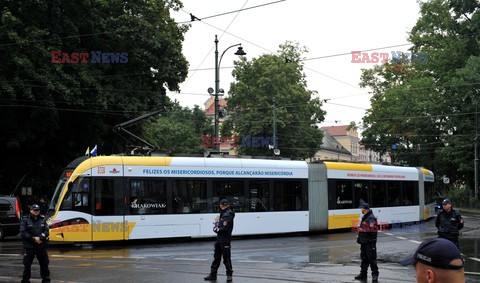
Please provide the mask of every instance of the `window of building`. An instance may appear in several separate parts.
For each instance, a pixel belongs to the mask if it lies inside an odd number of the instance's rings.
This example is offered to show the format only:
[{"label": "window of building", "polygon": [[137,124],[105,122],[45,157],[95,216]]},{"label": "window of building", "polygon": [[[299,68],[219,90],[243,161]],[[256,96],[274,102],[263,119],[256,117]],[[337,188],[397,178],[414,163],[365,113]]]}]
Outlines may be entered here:
[{"label": "window of building", "polygon": [[206,181],[202,180],[175,180],[173,183],[173,213],[203,213],[207,212],[207,196]]},{"label": "window of building", "polygon": [[129,188],[130,192],[130,214],[133,215],[156,214],[167,214],[167,204],[166,181],[159,179],[147,180],[130,180]]}]

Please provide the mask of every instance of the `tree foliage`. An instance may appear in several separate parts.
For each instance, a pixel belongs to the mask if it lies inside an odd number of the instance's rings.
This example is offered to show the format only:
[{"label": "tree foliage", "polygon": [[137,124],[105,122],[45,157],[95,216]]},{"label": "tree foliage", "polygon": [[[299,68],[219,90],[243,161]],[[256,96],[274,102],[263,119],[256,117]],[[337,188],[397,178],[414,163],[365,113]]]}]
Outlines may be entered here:
[{"label": "tree foliage", "polygon": [[[312,157],[320,147],[322,139],[322,132],[317,126],[324,118],[324,111],[320,108],[321,104],[318,98],[312,98],[314,92],[307,89],[303,66],[300,60],[302,55],[306,50],[295,43],[288,42],[280,46],[278,54],[263,55],[250,61],[243,59],[235,63],[233,74],[235,81],[231,84],[230,95],[228,100],[229,118],[225,124],[233,136],[273,137],[274,111],[276,118],[276,135],[278,139],[278,147],[281,151],[281,156],[297,159]],[[260,155],[273,155],[273,152],[266,147],[238,147],[239,154]]]},{"label": "tree foliage", "polygon": [[[113,126],[148,111],[170,103],[165,89],[177,90],[179,83],[185,79],[188,65],[181,51],[183,37],[186,27],[177,25],[170,16],[170,9],[180,9],[181,4],[178,0],[128,1],[81,1],[39,0],[35,1],[3,1],[0,12],[0,57],[2,61],[0,68],[0,147],[4,153],[0,167],[0,186],[6,191],[12,188],[25,172],[35,191],[51,189],[53,180],[57,178],[66,164],[84,151],[86,147],[98,144],[100,153],[110,153],[122,150],[122,141],[112,134]],[[124,64],[80,63],[52,63],[52,51],[88,53],[95,51],[118,53],[128,53],[128,62]]]},{"label": "tree foliage", "polygon": [[194,109],[184,108],[175,103],[172,111],[166,113],[164,117],[161,117],[146,126],[145,134],[148,140],[152,142],[161,152],[170,153],[201,153],[207,149],[202,146],[202,135],[212,135],[212,130],[211,123],[203,111],[196,105]]},{"label": "tree foliage", "polygon": [[[369,70],[362,70],[362,86],[373,89],[372,105],[364,119],[364,137],[362,141],[367,147],[390,152],[396,159],[397,163],[405,163],[415,166],[426,166],[435,170],[438,176],[447,175],[454,181],[459,180],[473,186],[473,159],[475,132],[475,116],[476,108],[480,102],[479,84],[480,70],[480,45],[478,44],[480,36],[480,4],[473,0],[433,0],[420,3],[421,16],[410,33],[409,41],[413,43],[412,53],[428,52],[428,62],[422,63],[399,64],[390,62]],[[395,151],[390,148],[392,144],[399,145]]]}]

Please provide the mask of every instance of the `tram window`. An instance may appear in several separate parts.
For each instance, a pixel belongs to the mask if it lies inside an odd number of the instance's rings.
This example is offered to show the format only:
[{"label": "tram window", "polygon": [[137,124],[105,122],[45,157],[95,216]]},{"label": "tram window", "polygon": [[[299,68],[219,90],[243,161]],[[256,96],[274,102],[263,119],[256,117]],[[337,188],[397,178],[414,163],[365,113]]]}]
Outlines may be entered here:
[{"label": "tram window", "polygon": [[156,214],[167,214],[167,201],[166,182],[163,180],[157,180],[130,180],[130,214],[133,215]]},{"label": "tram window", "polygon": [[248,207],[248,211],[253,212],[257,212],[268,211],[269,203],[269,197],[268,193],[269,189],[269,181],[249,181],[249,192]]},{"label": "tram window", "polygon": [[372,184],[372,200],[370,204],[370,206],[375,207],[385,207],[386,205],[386,182],[382,181],[373,181]]},{"label": "tram window", "polygon": [[115,210],[114,191],[115,193],[114,180],[112,179],[95,179],[95,204],[94,211],[95,215],[115,215]]},{"label": "tram window", "polygon": [[220,200],[224,198],[228,200],[231,207],[233,211],[238,212],[245,212],[245,196],[243,184],[243,181],[213,181],[213,212],[220,212],[219,204]]},{"label": "tram window", "polygon": [[395,181],[389,181],[387,187],[387,205],[390,206],[401,206],[401,182]]},{"label": "tram window", "polygon": [[413,205],[417,205],[419,204],[418,199],[418,187],[416,182],[403,182],[402,197],[402,205],[406,206]]},{"label": "tram window", "polygon": [[434,202],[433,191],[433,187],[434,183],[432,182],[424,182],[425,194],[425,204],[429,204]]},{"label": "tram window", "polygon": [[354,203],[353,201],[353,197],[352,182],[350,181],[337,181],[336,184],[336,209],[340,209],[353,208]]},{"label": "tram window", "polygon": [[357,180],[353,181],[353,183],[355,200],[354,205],[355,203],[355,207],[359,207],[361,204],[365,203],[369,203],[369,185],[368,181],[364,181]]},{"label": "tram window", "polygon": [[175,180],[173,183],[173,213],[177,214],[190,213],[203,213],[207,212],[207,196],[206,181],[200,180]]},{"label": "tram window", "polygon": [[72,198],[71,194],[72,192],[70,187],[69,187],[64,197],[61,205],[60,210],[71,210],[72,208]]},{"label": "tram window", "polygon": [[273,206],[275,211],[302,211],[302,187],[300,181],[275,181],[274,184],[274,204]]},{"label": "tram window", "polygon": [[90,191],[90,178],[78,177],[75,181],[68,186],[68,190],[64,198],[61,208],[63,210],[74,210],[86,212],[88,213],[91,212],[89,205]]}]

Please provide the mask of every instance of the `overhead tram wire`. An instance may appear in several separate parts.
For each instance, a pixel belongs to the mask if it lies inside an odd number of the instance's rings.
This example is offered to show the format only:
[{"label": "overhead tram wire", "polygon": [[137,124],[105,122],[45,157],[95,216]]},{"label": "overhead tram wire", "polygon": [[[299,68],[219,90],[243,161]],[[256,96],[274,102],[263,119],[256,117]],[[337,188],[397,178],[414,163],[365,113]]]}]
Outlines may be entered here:
[{"label": "overhead tram wire", "polygon": [[[236,19],[238,16],[241,10],[239,10],[235,16],[230,22],[224,32],[219,36],[219,40],[222,38],[225,33],[230,27]],[[199,68],[208,57],[210,55],[214,48],[214,46],[213,44],[211,48],[209,51],[203,59],[197,68]],[[186,82],[184,83],[180,89],[180,91],[187,85],[196,72],[195,71],[191,74],[193,75],[188,76],[188,78]],[[249,0],[246,0],[241,9],[243,9],[246,4],[247,4]],[[189,13],[182,9],[184,12],[190,15],[192,13]]]},{"label": "overhead tram wire", "polygon": [[[270,50],[250,41],[240,37],[231,33],[226,30],[223,30],[219,28],[203,21],[201,22],[211,27],[221,31],[234,37],[250,44],[266,51],[269,53],[273,54],[277,53]],[[341,83],[352,87],[358,89],[362,89],[358,87],[346,82],[335,78],[305,66],[304,67],[304,68],[321,75]],[[182,87],[183,88],[187,83],[190,79],[190,76],[188,80]],[[207,69],[200,69],[203,70],[207,70],[210,68],[205,68]],[[203,59],[201,64],[202,64],[205,59]],[[304,62],[304,59],[299,60]],[[185,13],[189,14],[188,12],[184,11]],[[225,67],[228,68],[234,68],[232,67]]]},{"label": "overhead tram wire", "polygon": [[262,4],[250,7],[244,8],[237,10],[226,12],[218,14],[200,18],[195,16],[191,13],[188,14],[191,16],[191,20],[189,21],[179,22],[176,24],[181,24],[190,23],[196,21],[196,20],[201,21],[203,20],[212,18],[226,15],[234,13],[248,10],[265,6],[275,4],[277,3],[287,1],[285,0],[278,0],[280,1],[276,1]]},{"label": "overhead tram wire", "polygon": [[[308,58],[302,59],[302,61],[308,61],[322,59],[336,57],[340,56],[351,55],[353,51],[346,53],[341,53],[323,56]],[[354,52],[364,52],[373,51],[398,47],[410,45],[414,45],[411,43],[407,43],[403,44],[395,45],[390,46],[375,48],[356,51]]]}]

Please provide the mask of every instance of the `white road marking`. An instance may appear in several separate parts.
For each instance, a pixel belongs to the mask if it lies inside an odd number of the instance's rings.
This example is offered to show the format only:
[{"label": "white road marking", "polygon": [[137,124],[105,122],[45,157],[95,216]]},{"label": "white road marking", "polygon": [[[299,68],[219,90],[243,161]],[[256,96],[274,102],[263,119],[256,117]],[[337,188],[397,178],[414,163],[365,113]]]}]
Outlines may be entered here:
[{"label": "white road marking", "polygon": [[386,235],[393,236],[395,234],[389,233],[385,233]]},{"label": "white road marking", "polygon": [[49,255],[52,257],[58,257],[73,258],[81,258],[81,256],[71,255]]},{"label": "white road marking", "polygon": [[206,261],[209,259],[191,258],[175,258],[173,259],[178,260],[193,261]]},{"label": "white road marking", "polygon": [[472,272],[464,271],[465,274],[474,275],[480,275],[480,273],[478,272]]},{"label": "white road marking", "polygon": [[422,244],[421,243],[420,241],[413,240],[409,240],[410,242],[418,244]]},{"label": "white road marking", "polygon": [[0,256],[24,256],[21,254],[0,254]]},{"label": "white road marking", "polygon": [[343,266],[343,264],[339,264],[323,263],[308,263],[312,265],[327,266]]},{"label": "white road marking", "polygon": [[478,258],[473,257],[469,257],[470,259],[480,262],[480,259]]},{"label": "white road marking", "polygon": [[396,238],[403,240],[407,240],[408,239],[403,237],[397,236]]},{"label": "white road marking", "polygon": [[247,263],[273,263],[273,261],[264,261],[248,260],[241,260],[238,262]]}]

